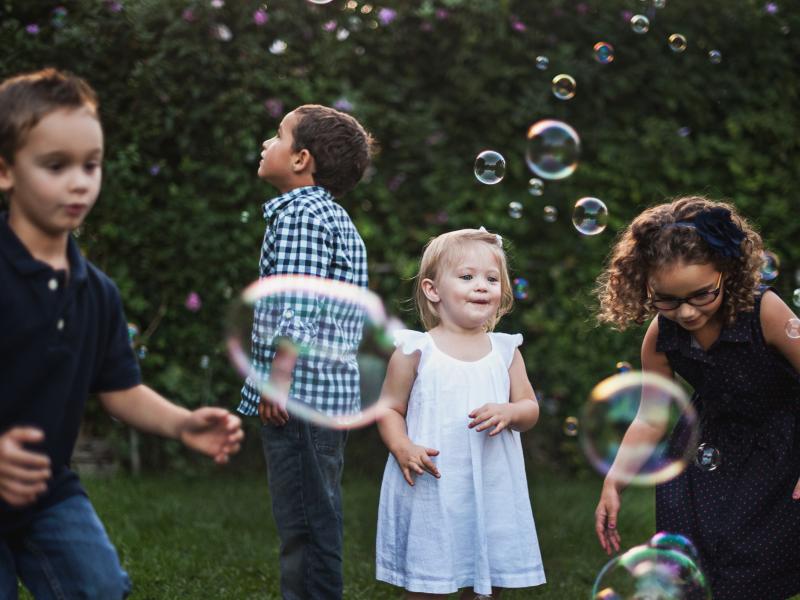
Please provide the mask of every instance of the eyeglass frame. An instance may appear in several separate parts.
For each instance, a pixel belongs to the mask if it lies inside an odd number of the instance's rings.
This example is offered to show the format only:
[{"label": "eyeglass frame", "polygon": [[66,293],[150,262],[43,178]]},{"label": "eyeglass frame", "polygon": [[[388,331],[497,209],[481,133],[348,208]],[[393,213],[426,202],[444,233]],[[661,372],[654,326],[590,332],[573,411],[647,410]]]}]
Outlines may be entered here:
[{"label": "eyeglass frame", "polygon": [[[647,291],[648,293],[647,297],[652,306],[657,310],[669,311],[676,310],[685,303],[695,307],[701,307],[710,305],[717,300],[722,289],[722,281],[723,273],[720,272],[715,289],[706,291],[702,291],[687,297],[656,300],[653,293],[648,285]],[[710,293],[711,299],[707,302],[696,304],[692,303],[691,300]],[[670,308],[660,308],[655,304],[658,302],[678,303]]]}]

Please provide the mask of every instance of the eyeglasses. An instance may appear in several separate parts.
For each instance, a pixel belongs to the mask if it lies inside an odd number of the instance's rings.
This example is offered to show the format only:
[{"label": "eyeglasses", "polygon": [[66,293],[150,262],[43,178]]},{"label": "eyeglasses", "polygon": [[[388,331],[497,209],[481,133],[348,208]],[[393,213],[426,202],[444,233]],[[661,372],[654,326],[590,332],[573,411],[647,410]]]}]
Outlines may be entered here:
[{"label": "eyeglasses", "polygon": [[721,291],[722,273],[720,273],[714,290],[703,291],[685,298],[668,298],[664,299],[658,298],[654,298],[652,291],[648,290],[648,297],[653,307],[659,310],[674,310],[680,307],[684,303],[697,307],[708,305],[715,301],[719,295]]}]

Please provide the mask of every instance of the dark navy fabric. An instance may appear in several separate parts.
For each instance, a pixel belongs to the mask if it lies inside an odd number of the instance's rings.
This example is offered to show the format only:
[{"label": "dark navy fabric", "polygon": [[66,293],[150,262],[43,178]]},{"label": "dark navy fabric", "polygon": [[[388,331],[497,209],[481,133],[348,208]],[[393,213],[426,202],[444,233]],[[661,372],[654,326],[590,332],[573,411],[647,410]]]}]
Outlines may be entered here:
[{"label": "dark navy fabric", "polygon": [[[760,321],[761,300],[766,287],[756,297],[754,311],[737,315],[735,323],[724,327],[717,341],[705,352],[687,330],[660,315],[657,351],[666,353],[671,368],[694,388],[693,402],[700,418],[699,444],[706,443],[719,451],[720,465],[714,470],[703,469],[692,462],[680,476],[656,487],[656,522],[658,530],[687,535],[696,545],[715,600],[782,600],[800,592],[800,502],[790,497],[800,474],[800,376],[783,356],[765,343]],[[678,453],[687,430],[680,421],[671,438],[672,451]]]},{"label": "dark navy fabric", "polygon": [[32,507],[15,510],[0,499],[0,534],[26,524],[34,510],[52,505],[72,495],[83,493],[77,477],[68,467],[78,433],[86,399],[91,392],[125,390],[139,384],[141,380],[139,368],[128,339],[127,327],[119,292],[110,279],[82,256],[74,239],[68,241],[69,276],[34,258],[8,226],[7,214],[0,216],[0,433],[16,426],[34,426],[44,430],[45,440],[38,448],[49,455],[53,472],[46,494]]}]

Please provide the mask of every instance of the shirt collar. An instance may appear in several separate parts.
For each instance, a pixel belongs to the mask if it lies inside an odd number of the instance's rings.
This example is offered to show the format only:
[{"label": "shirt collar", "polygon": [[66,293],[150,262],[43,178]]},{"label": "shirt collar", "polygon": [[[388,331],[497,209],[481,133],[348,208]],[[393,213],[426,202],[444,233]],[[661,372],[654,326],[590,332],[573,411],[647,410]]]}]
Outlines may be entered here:
[{"label": "shirt collar", "polygon": [[[41,272],[52,271],[52,269],[48,264],[33,257],[28,249],[17,236],[8,224],[8,212],[0,213],[0,253],[4,254],[11,264],[20,274],[28,276]],[[87,270],[86,261],[74,239],[69,235],[67,246],[67,256],[70,267],[70,278],[76,282],[86,281],[87,277]]]},{"label": "shirt collar", "polygon": [[320,186],[302,186],[304,187],[295,188],[267,201],[263,206],[263,215],[265,220],[269,222],[274,214],[282,209],[295,200],[304,196],[315,196],[321,200],[331,200],[334,198],[327,189]]},{"label": "shirt collar", "polygon": [[[656,345],[657,352],[665,352],[679,350],[686,354],[691,353],[691,334],[676,323],[659,314],[658,318],[659,334]],[[752,341],[752,330],[750,326],[750,319],[746,316],[752,313],[739,314],[737,319],[731,324],[724,324],[717,342],[748,343]]]}]

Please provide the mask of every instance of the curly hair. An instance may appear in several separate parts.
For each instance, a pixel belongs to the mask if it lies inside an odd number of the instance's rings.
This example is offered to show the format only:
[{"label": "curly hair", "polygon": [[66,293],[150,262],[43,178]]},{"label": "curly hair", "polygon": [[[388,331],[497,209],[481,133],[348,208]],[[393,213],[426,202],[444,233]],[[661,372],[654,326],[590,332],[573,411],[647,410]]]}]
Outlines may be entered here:
[{"label": "curly hair", "polygon": [[497,259],[500,272],[501,296],[500,303],[496,315],[485,324],[486,331],[492,331],[501,318],[510,311],[513,305],[513,293],[507,267],[507,262],[502,240],[499,236],[482,229],[463,229],[445,233],[433,238],[426,244],[420,264],[420,269],[415,279],[414,300],[425,330],[433,329],[441,322],[434,304],[429,301],[423,292],[421,284],[424,279],[435,280],[443,268],[457,260],[466,246],[477,243],[486,244]]},{"label": "curly hair", "polygon": [[300,117],[293,131],[293,150],[297,152],[306,148],[314,159],[315,169],[313,174],[314,182],[330,191],[333,196],[338,198],[353,189],[363,176],[377,147],[375,140],[354,117],[331,108],[319,105],[303,105],[293,111]]},{"label": "curly hair", "polygon": [[[646,209],[620,234],[610,255],[604,270],[598,278],[595,291],[600,303],[597,317],[600,322],[608,323],[623,331],[630,323],[642,324],[657,313],[647,298],[648,279],[654,271],[681,262],[685,264],[711,264],[723,274],[724,288],[722,314],[726,323],[734,322],[738,312],[752,310],[756,291],[760,281],[760,272],[763,262],[763,244],[760,236],[730,203],[711,200],[702,196],[687,196]],[[745,234],[740,246],[741,254],[737,257],[726,257],[715,251],[698,233],[694,227],[666,227],[672,224],[692,221],[697,214],[714,208],[723,208],[730,211],[732,222]]]}]

